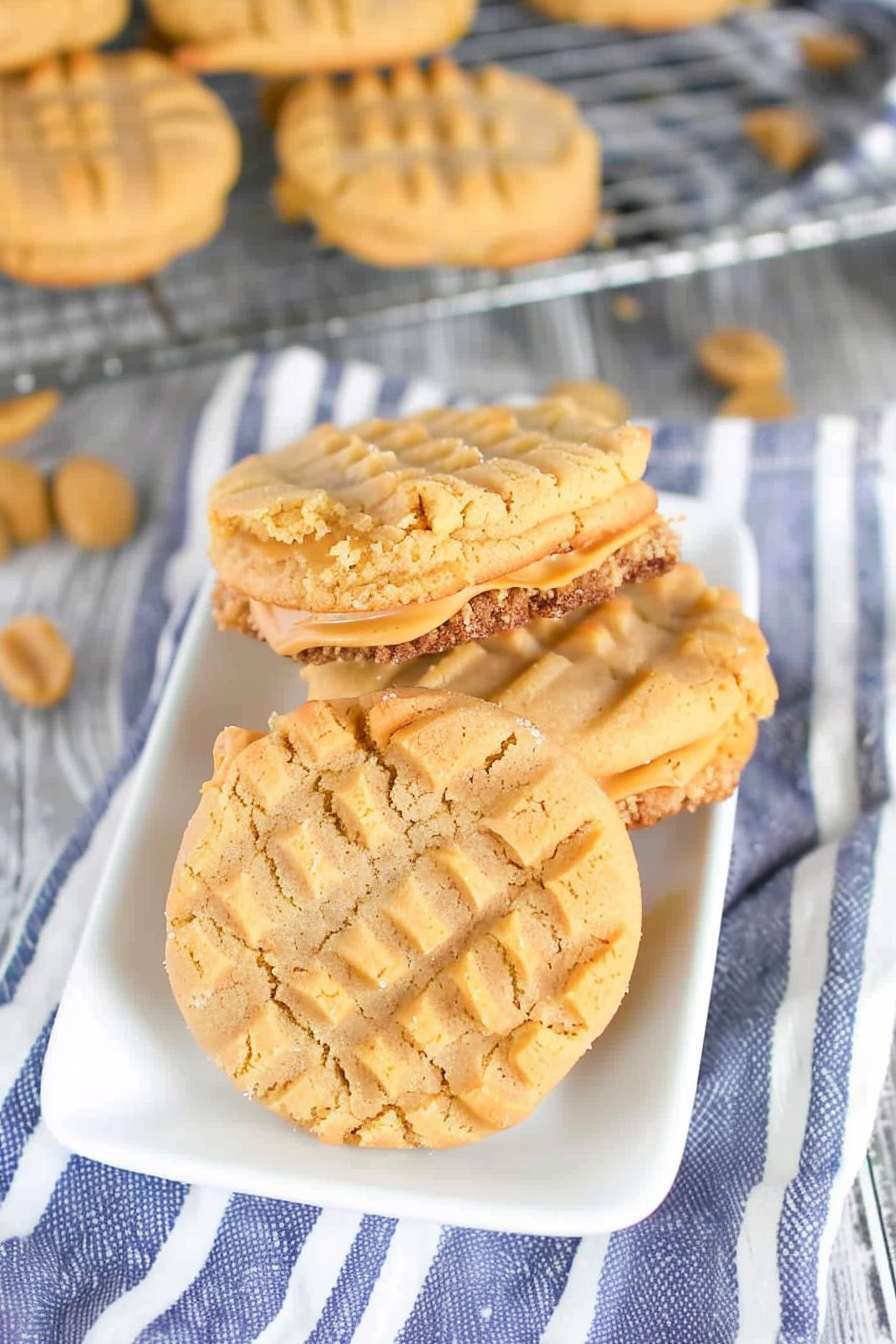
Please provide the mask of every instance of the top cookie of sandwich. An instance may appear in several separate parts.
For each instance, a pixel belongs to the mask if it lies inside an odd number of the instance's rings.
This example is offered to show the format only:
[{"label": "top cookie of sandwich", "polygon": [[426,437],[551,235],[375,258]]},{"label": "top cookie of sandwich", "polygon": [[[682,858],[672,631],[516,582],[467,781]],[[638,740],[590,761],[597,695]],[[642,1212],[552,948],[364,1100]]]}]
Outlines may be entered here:
[{"label": "top cookie of sandwich", "polygon": [[259,4],[257,0],[148,0],[155,23],[175,41],[186,44],[177,51],[179,61],[197,70],[236,70],[275,75],[369,67],[424,55],[455,43],[472,24],[477,0],[313,0],[284,0]]},{"label": "top cookie of sandwich", "polygon": [[125,24],[129,7],[128,0],[2,0],[0,7],[0,71],[21,68],[50,55],[96,46],[112,38]]},{"label": "top cookie of sandwich", "polygon": [[494,406],[468,410],[441,409],[403,421],[371,420],[346,431],[325,424],[281,452],[244,459],[212,488],[209,509],[212,560],[225,584],[257,601],[320,612],[375,611],[442,597],[516,570],[549,555],[579,548],[613,531],[613,513],[618,498],[621,528],[631,524],[625,488],[641,480],[650,450],[649,431],[629,425],[614,428],[568,401],[558,398],[524,409]]}]

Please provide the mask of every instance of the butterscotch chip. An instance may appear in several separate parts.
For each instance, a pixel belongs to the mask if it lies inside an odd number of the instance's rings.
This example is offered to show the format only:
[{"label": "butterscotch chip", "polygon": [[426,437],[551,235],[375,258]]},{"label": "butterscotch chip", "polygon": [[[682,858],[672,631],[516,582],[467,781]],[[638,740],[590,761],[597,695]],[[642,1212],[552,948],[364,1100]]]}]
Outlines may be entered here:
[{"label": "butterscotch chip", "polygon": [[535,620],[525,628],[397,667],[354,662],[304,667],[302,674],[312,697],[331,698],[413,685],[477,696],[534,721],[571,759],[577,759],[610,795],[629,827],[650,825],[664,817],[729,796],[755,746],[757,721],[771,714],[778,694],[764,637],[756,624],[742,613],[736,594],[708,585],[697,568],[680,564],[666,576],[627,588],[620,596],[596,608],[549,620]]},{"label": "butterscotch chip", "polygon": [[57,390],[45,390],[0,403],[0,448],[19,441],[34,433],[57,412],[61,398]]},{"label": "butterscotch chip", "polygon": [[742,122],[743,133],[771,165],[780,171],[791,173],[797,171],[817,153],[821,143],[821,129],[813,117],[802,108],[787,106],[776,106],[756,110],[746,115]]},{"label": "butterscotch chip", "polygon": [[610,384],[599,380],[566,380],[554,384],[548,394],[553,397],[560,396],[568,397],[596,415],[604,418],[609,425],[619,425],[630,418],[631,408],[629,401],[621,392]]},{"label": "butterscotch chip", "polygon": [[836,72],[857,63],[865,55],[865,44],[858,36],[843,32],[829,31],[822,33],[805,34],[800,39],[800,49],[806,65],[814,69],[827,72]]},{"label": "butterscotch chip", "polygon": [[454,44],[468,30],[476,10],[476,0],[364,0],[316,0],[312,3],[259,4],[254,0],[178,0],[147,0],[156,22],[179,46],[178,60],[196,70],[235,70],[274,75],[375,67],[429,54]]},{"label": "butterscotch chip", "polygon": [[130,8],[127,0],[8,0],[3,0],[0,10],[0,70],[11,70],[21,68],[60,52],[69,52],[100,45],[114,36],[125,24]]},{"label": "butterscotch chip", "polygon": [[11,697],[29,706],[44,708],[54,705],[66,696],[72,683],[75,664],[72,650],[55,625],[43,616],[29,614],[18,617],[0,632],[0,684]]},{"label": "butterscotch chip", "polygon": [[759,385],[737,389],[722,401],[716,411],[716,415],[723,418],[744,418],[756,420],[783,420],[795,417],[797,409],[794,400],[780,388]]},{"label": "butterscotch chip", "polygon": [[8,457],[0,457],[0,507],[15,543],[19,545],[29,545],[43,540],[51,534],[52,526],[48,484],[41,472],[28,462]]},{"label": "butterscotch chip", "polygon": [[167,900],[167,970],[177,1003],[197,1041],[237,1087],[326,1142],[381,1147],[445,1147],[472,1142],[522,1121],[569,1070],[612,1019],[628,986],[640,935],[640,891],[633,851],[613,805],[583,770],[525,721],[480,700],[427,690],[375,694],[358,701],[314,702],[273,721],[267,735],[230,728],[217,740],[214,775],[184,836]]},{"label": "butterscotch chip", "polygon": [[277,126],[277,149],[281,172],[275,191],[277,208],[286,221],[311,219],[323,239],[375,265],[394,267],[442,264],[509,267],[559,256],[581,246],[594,231],[598,209],[599,157],[597,140],[571,99],[547,85],[497,66],[466,73],[450,60],[440,58],[424,69],[408,64],[396,67],[387,78],[369,70],[344,81],[319,76],[302,82],[284,103]]},{"label": "butterscotch chip", "polygon": [[715,22],[736,9],[743,7],[763,8],[766,0],[528,0],[531,5],[555,19],[572,22],[647,31],[662,31]]},{"label": "butterscotch chip", "polygon": [[744,328],[724,328],[710,333],[699,342],[696,351],[699,363],[708,376],[721,385],[738,388],[761,385],[767,386],[779,384],[786,372],[786,358],[782,349],[770,336],[759,330]]},{"label": "butterscotch chip", "polygon": [[120,470],[101,460],[87,456],[76,456],[68,459],[58,468],[53,478],[52,493],[55,514],[60,527],[70,540],[85,549],[111,549],[122,545],[132,536],[137,520],[137,499],[132,483]]},{"label": "butterscotch chip", "polygon": [[161,268],[174,257],[207,241],[223,223],[227,195],[239,171],[239,136],[222,104],[209,89],[167,60],[146,50],[106,55],[90,52],[49,60],[20,75],[0,79],[0,163],[0,268],[21,281],[56,286],[75,286],[136,280]]}]

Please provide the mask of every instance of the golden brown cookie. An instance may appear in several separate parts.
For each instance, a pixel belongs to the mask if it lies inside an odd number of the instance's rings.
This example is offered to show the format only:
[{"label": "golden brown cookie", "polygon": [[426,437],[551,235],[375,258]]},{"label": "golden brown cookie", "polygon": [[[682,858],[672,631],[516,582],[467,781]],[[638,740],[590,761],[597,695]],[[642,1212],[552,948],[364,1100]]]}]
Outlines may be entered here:
[{"label": "golden brown cookie", "polygon": [[528,0],[533,6],[554,19],[571,22],[648,31],[658,31],[688,27],[715,22],[736,9],[746,7],[763,8],[768,0]]},{"label": "golden brown cookie", "polygon": [[737,597],[725,589],[709,587],[696,567],[681,565],[663,577],[631,588],[596,610],[575,612],[562,619],[534,621],[528,628],[396,668],[344,663],[307,667],[302,674],[313,697],[329,698],[415,685],[479,696],[532,720],[571,757],[576,757],[616,803],[629,827],[650,825],[668,815],[729,796],[756,744],[756,721],[771,714],[778,693],[759,626],[742,614]]},{"label": "golden brown cookie", "polygon": [[0,458],[0,510],[3,514],[14,542],[19,545],[30,545],[46,539],[52,531],[49,488],[46,480],[39,470],[30,463],[19,459],[4,456]]},{"label": "golden brown cookie", "polygon": [[598,210],[599,156],[597,141],[570,98],[544,84],[493,65],[472,74],[443,58],[425,69],[401,64],[386,78],[370,70],[342,82],[320,76],[305,81],[285,100],[277,125],[277,148],[281,171],[276,190],[277,207],[285,220],[311,219],[323,239],[375,265],[394,267],[445,264],[509,267],[558,256],[582,246],[594,230]]},{"label": "golden brown cookie", "polygon": [[215,773],[185,834],[168,897],[167,969],[175,997],[194,1037],[237,1087],[327,1142],[382,1147],[445,1147],[469,1143],[523,1120],[609,1024],[628,987],[640,936],[640,885],[631,845],[612,804],[581,768],[548,743],[532,725],[482,701],[426,690],[375,695],[359,701],[309,704],[273,721],[267,735],[230,728],[217,739]]},{"label": "golden brown cookie", "polygon": [[79,455],[68,458],[56,471],[52,485],[52,496],[55,515],[61,529],[72,542],[85,549],[111,549],[123,545],[133,534],[137,520],[137,498],[132,484],[124,473],[100,459]]},{"label": "golden brown cookie", "polygon": [[229,70],[276,75],[376,67],[433,53],[456,42],[472,24],[477,0],[312,0],[292,0],[259,4],[257,0],[148,0],[155,23],[179,46],[176,57],[185,65],[200,71]]},{"label": "golden brown cookie", "polygon": [[109,55],[87,53],[45,62],[24,74],[0,79],[0,270],[26,282],[58,286],[78,286],[134,280],[160,269],[177,255],[207,242],[223,223],[227,195],[239,171],[239,137],[224,107],[210,90],[163,58],[145,50]]},{"label": "golden brown cookie", "polygon": [[113,37],[124,25],[128,16],[129,0],[3,0],[0,4],[0,71],[19,69],[56,54],[97,46]]},{"label": "golden brown cookie", "polygon": [[53,623],[43,616],[28,613],[17,618],[0,631],[0,685],[11,697],[24,704],[38,708],[47,708],[57,703],[67,695],[73,681],[75,666],[74,656],[70,646]]},{"label": "golden brown cookie", "polygon": [[603,419],[561,398],[526,408],[484,407],[469,411],[438,410],[404,421],[370,421],[345,431],[325,424],[282,452],[243,460],[212,489],[209,507],[212,558],[223,584],[216,606],[220,625],[256,632],[285,656],[354,656],[402,659],[522,623],[534,616],[602,600],[624,583],[663,571],[677,558],[677,539],[656,513],[656,495],[641,479],[649,450],[648,431],[629,426],[608,429]]},{"label": "golden brown cookie", "polygon": [[0,448],[19,441],[33,434],[55,415],[61,402],[61,396],[57,390],[47,389],[0,403]]}]

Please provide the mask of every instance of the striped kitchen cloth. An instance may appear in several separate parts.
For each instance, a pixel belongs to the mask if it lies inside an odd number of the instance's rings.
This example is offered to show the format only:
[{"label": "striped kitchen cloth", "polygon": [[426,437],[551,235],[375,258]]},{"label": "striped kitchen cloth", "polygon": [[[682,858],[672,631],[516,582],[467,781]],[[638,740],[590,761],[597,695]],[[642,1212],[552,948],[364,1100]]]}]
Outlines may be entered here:
[{"label": "striped kitchen cloth", "polygon": [[896,410],[760,427],[737,422],[658,427],[649,476],[657,487],[709,497],[724,516],[745,513],[756,535],[762,568],[763,615],[782,698],[741,787],[734,852],[697,1098],[684,1159],[672,1192],[651,1218],[613,1235],[579,1239],[497,1234],[320,1209],[142,1177],[69,1155],[48,1134],[39,1113],[40,1074],[55,1005],[205,560],[204,512],[206,489],[232,460],[254,449],[279,447],[313,421],[418,410],[439,397],[434,386],[387,377],[365,365],[334,366],[308,350],[242,357],[229,366],[191,435],[162,541],[121,614],[132,630],[118,686],[130,727],[126,750],[71,840],[38,885],[3,963],[0,993],[0,1338],[3,1344],[348,1344],[476,1344],[688,1344],[814,1342],[822,1325],[829,1254],[845,1200],[869,1138],[896,1017],[896,814],[889,798],[896,753]]}]

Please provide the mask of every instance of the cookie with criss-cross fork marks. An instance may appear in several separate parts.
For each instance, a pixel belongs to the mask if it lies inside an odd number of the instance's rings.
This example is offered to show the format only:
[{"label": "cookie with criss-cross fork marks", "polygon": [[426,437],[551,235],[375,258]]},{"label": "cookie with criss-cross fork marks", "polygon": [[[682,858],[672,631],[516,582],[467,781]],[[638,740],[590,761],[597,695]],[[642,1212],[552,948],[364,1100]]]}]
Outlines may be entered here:
[{"label": "cookie with criss-cross fork marks", "polygon": [[651,31],[669,30],[716,22],[736,9],[745,7],[764,8],[769,0],[529,0],[530,4],[552,18],[577,23]]},{"label": "cookie with criss-cross fork marks", "polygon": [[0,4],[0,71],[19,69],[52,55],[96,46],[112,38],[124,25],[128,17],[129,0],[3,0]]},{"label": "cookie with criss-cross fork marks", "polygon": [[280,452],[243,459],[213,487],[209,500],[210,552],[221,580],[214,603],[218,624],[264,638],[278,654],[314,661],[351,656],[396,663],[520,625],[539,615],[553,615],[608,599],[621,585],[662,573],[676,563],[678,539],[656,511],[657,494],[641,480],[650,447],[649,432],[633,426],[608,427],[604,418],[563,398],[524,408],[489,406],[468,410],[440,409],[398,421],[372,420],[345,430],[324,424]]},{"label": "cookie with criss-cross fork marks", "polygon": [[757,741],[757,721],[771,715],[778,695],[765,639],[756,623],[744,615],[734,592],[708,585],[699,570],[683,563],[661,578],[626,588],[616,598],[592,610],[578,610],[556,620],[538,619],[525,628],[396,667],[344,661],[307,667],[302,673],[312,696],[326,698],[363,694],[391,687],[421,686],[482,697],[535,721],[557,744],[573,754],[614,800],[629,828],[651,825],[665,817],[730,796]]},{"label": "cookie with criss-cross fork marks", "polygon": [[394,267],[436,264],[513,266],[559,256],[586,243],[598,219],[599,157],[598,142],[570,98],[540,82],[493,65],[471,74],[445,58],[425,69],[402,64],[387,76],[368,71],[342,83],[323,77],[306,80],[283,104],[276,138],[281,171],[275,192],[279,210],[286,220],[311,219],[323,239],[373,264]]},{"label": "cookie with criss-cross fork marks", "polygon": [[175,998],[196,1040],[240,1089],[329,1143],[385,1147],[445,1147],[469,1143],[521,1121],[562,1078],[608,1025],[628,988],[640,936],[640,887],[632,846],[612,804],[576,762],[548,743],[532,725],[489,703],[421,689],[334,703],[313,702],[272,722],[267,735],[231,728],[218,738],[215,774],[186,832],[168,896],[167,967]]},{"label": "cookie with criss-cross fork marks", "polygon": [[45,62],[22,74],[0,78],[0,269],[20,280],[44,285],[77,286],[135,280],[158,270],[178,254],[203,244],[221,227],[228,194],[239,170],[239,137],[219,99],[193,77],[156,54],[140,51],[118,54],[82,53]]},{"label": "cookie with criss-cross fork marks", "polygon": [[270,75],[283,75],[373,67],[432,53],[454,44],[468,29],[476,12],[476,0],[148,0],[155,23],[178,45],[177,59],[196,70],[238,70]]}]

